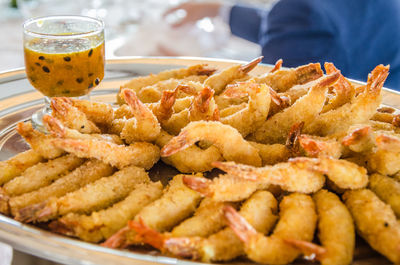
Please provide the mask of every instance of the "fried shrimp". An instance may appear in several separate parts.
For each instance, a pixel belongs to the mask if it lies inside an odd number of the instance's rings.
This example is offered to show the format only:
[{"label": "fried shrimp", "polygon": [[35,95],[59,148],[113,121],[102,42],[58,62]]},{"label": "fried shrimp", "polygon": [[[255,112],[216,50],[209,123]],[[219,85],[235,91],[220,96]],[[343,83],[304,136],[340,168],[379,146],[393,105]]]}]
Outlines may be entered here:
[{"label": "fried shrimp", "polygon": [[270,106],[271,98],[270,94],[269,89],[266,85],[262,84],[260,85],[255,83],[249,82],[245,82],[247,83],[239,84],[236,88],[239,90],[244,90],[245,93],[248,94],[249,99],[246,108],[240,110],[230,115],[221,118],[221,123],[227,124],[235,128],[245,137],[256,130],[266,119],[268,115]]},{"label": "fried shrimp", "polygon": [[70,213],[90,213],[90,212],[106,208],[116,202],[126,197],[138,184],[150,182],[150,178],[144,169],[133,166],[129,166],[118,171],[111,176],[102,178],[85,186],[78,190],[69,193],[62,197],[56,198],[52,197],[46,202],[26,207],[20,210],[18,218],[20,221],[29,222],[41,222],[51,220],[63,215]]},{"label": "fried shrimp", "polygon": [[147,169],[151,168],[159,159],[159,148],[152,144],[144,142],[136,142],[128,146],[114,144],[109,142],[94,140],[57,139],[53,139],[52,144],[57,147],[74,154],[79,157],[86,158],[96,158],[119,168],[122,168],[129,165],[133,165]]},{"label": "fried shrimp", "polygon": [[15,178],[8,182],[3,186],[3,190],[10,196],[15,196],[35,190],[50,184],[70,171],[81,165],[85,160],[70,154],[43,163],[39,163],[29,168],[20,176]]},{"label": "fried shrimp", "polygon": [[131,143],[139,141],[151,142],[155,140],[159,134],[161,129],[160,125],[156,117],[149,108],[142,103],[137,97],[133,91],[129,89],[125,89],[121,91],[126,101],[130,107],[134,117],[126,121],[120,135],[127,143]]},{"label": "fried shrimp", "polygon": [[352,217],[349,211],[346,207],[336,195],[326,190],[321,190],[313,196],[316,206],[318,214],[318,237],[323,247],[326,251],[319,259],[322,265],[351,264],[355,245],[355,230]]},{"label": "fried shrimp", "polygon": [[[143,88],[149,86],[153,85],[161,81],[173,78],[176,79],[182,79],[189,76],[196,75],[204,76],[208,76],[214,73],[216,69],[215,69],[204,64],[197,64],[199,65],[194,65],[186,68],[176,69],[163,71],[157,74],[151,74],[147,76],[143,77],[137,77],[132,79],[121,87],[121,89],[126,88],[130,89],[137,93]],[[119,93],[117,97],[117,102],[120,104],[124,103],[123,96]]]},{"label": "fried shrimp", "polygon": [[46,114],[43,118],[43,123],[48,131],[54,136],[59,138],[82,139],[88,139],[101,140],[111,142],[117,144],[123,144],[123,142],[119,136],[114,134],[83,134],[78,131],[64,126],[60,121],[53,117]]},{"label": "fried shrimp", "polygon": [[288,69],[282,69],[275,71],[267,73],[266,74],[256,78],[257,83],[265,83],[273,89],[278,92],[284,92],[295,85],[304,84],[317,79],[323,76],[323,72],[319,63],[311,63],[311,64],[300,66],[296,68]]},{"label": "fried shrimp", "polygon": [[396,264],[400,264],[400,224],[390,206],[386,204],[375,195],[373,191],[366,189],[359,189],[361,190],[348,191],[344,194],[343,198],[347,207],[352,214],[358,234],[367,241],[371,247],[386,257],[392,262]]},{"label": "fried shrimp", "polygon": [[260,63],[263,57],[261,56],[246,64],[242,65],[236,65],[226,69],[218,73],[212,75],[204,81],[204,85],[209,87],[214,90],[216,95],[218,95],[224,90],[227,85],[236,79],[240,79],[244,77]]},{"label": "fried shrimp", "polygon": [[87,100],[81,100],[73,98],[67,98],[72,105],[85,114],[88,119],[101,127],[106,129],[110,126],[112,121],[114,118],[114,111],[111,105],[106,103]]},{"label": "fried shrimp", "polygon": [[[137,95],[140,100],[145,103],[151,103],[159,101],[161,99],[163,91],[174,90],[177,86],[184,85],[191,82],[196,82],[203,83],[207,79],[207,75],[194,75],[179,79],[171,79],[160,81],[153,85],[147,86],[142,88],[138,91]],[[177,96],[179,98],[183,97],[185,93],[180,92]]]},{"label": "fried shrimp", "polygon": [[43,157],[37,152],[31,149],[24,152],[18,154],[5,161],[0,161],[0,185],[1,185],[22,174],[25,170],[34,165],[42,161],[43,161]]},{"label": "fried shrimp", "polygon": [[301,251],[287,243],[284,239],[291,239],[307,241],[312,241],[317,221],[317,216],[314,203],[310,196],[294,193],[284,197],[280,204],[280,218],[271,236],[267,237],[257,231],[238,213],[231,207],[225,207],[225,216],[231,229],[236,233],[240,240],[244,242],[244,249],[247,257],[256,262],[267,264],[288,264],[295,260],[301,253]]},{"label": "fried shrimp", "polygon": [[225,174],[211,180],[203,178],[195,178],[197,177],[190,178],[184,177],[183,182],[190,188],[200,193],[205,196],[209,197],[216,201],[227,201],[234,202],[241,201],[247,198],[257,190],[263,190],[268,189],[271,185],[266,182],[255,181],[244,179],[237,178],[233,176]]},{"label": "fried shrimp", "polygon": [[[243,246],[242,242],[238,239],[233,231],[228,227],[213,234],[208,237],[192,236],[179,237],[169,234],[161,234],[156,231],[149,228],[143,224],[134,222],[132,224],[139,237],[142,241],[151,245],[165,252],[176,256],[190,258],[205,262],[218,261],[225,261],[233,259],[244,254]],[[261,233],[266,233],[271,230],[277,219],[276,213],[277,211],[277,201],[271,193],[266,191],[258,191],[245,201],[241,208],[240,213],[243,217],[255,227],[255,229]]]},{"label": "fried shrimp", "polygon": [[[166,145],[162,149],[161,153],[162,157],[167,157],[176,153],[194,144],[198,141],[204,140],[209,142],[216,146],[220,151],[225,159],[229,161],[235,161],[241,163],[259,166],[261,165],[261,159],[256,148],[243,139],[242,135],[235,129],[230,126],[217,122],[211,122],[200,121],[189,123],[180,133],[179,135],[175,137]],[[229,141],[225,141],[225,137],[229,139]]]},{"label": "fried shrimp", "polygon": [[308,93],[296,101],[293,105],[274,115],[267,120],[254,132],[253,137],[257,142],[268,143],[283,143],[290,130],[291,126],[295,123],[303,121],[305,124],[305,128],[308,124],[312,123],[315,118],[321,111],[326,99],[326,92],[329,86],[335,83],[338,79],[340,75],[340,71],[322,78],[310,88]]},{"label": "fried shrimp", "polygon": [[[252,181],[260,185],[263,183],[265,185],[279,185],[283,190],[291,192],[312,193],[321,189],[325,182],[325,179],[322,173],[309,166],[305,166],[303,162],[294,160],[294,161],[283,163],[279,163],[272,166],[267,166],[258,168],[256,167],[238,164],[231,162],[214,162],[213,165],[218,168],[226,172],[233,177],[237,177]],[[213,182],[217,182],[217,180],[213,178]]]},{"label": "fried shrimp", "polygon": [[223,216],[223,207],[230,204],[227,203],[215,201],[209,198],[204,198],[196,210],[193,217],[189,218],[185,220],[177,226],[173,228],[171,232],[170,231],[171,236],[177,237],[184,236],[188,237],[195,236],[205,237],[214,233],[220,230],[225,224]]},{"label": "fried shrimp", "polygon": [[30,122],[24,123],[20,122],[22,123],[18,123],[16,129],[21,136],[27,141],[33,150],[39,154],[44,158],[49,159],[53,159],[58,157],[64,154],[64,150],[56,147],[52,142],[54,139],[54,137],[50,135],[46,135],[38,131],[34,130]]},{"label": "fried shrimp", "polygon": [[53,97],[51,100],[52,115],[59,120],[66,126],[72,129],[77,130],[82,133],[101,133],[101,131],[96,125],[96,124],[88,119],[84,112],[80,111],[77,107],[73,106],[69,98],[61,97]]},{"label": "fried shrimp", "polygon": [[367,122],[373,115],[381,102],[381,89],[388,75],[389,68],[388,66],[378,65],[371,73],[368,78],[367,85],[364,91],[356,97],[350,102],[345,104],[340,107],[321,114],[316,117],[312,123],[306,124],[304,132],[310,134],[316,134],[323,136],[340,132],[345,131],[352,125],[354,124]]},{"label": "fried shrimp", "polygon": [[151,182],[149,183],[143,183],[136,186],[125,199],[117,203],[106,209],[97,212],[93,212],[89,215],[81,215],[74,213],[67,214],[59,219],[50,223],[49,227],[53,231],[67,235],[78,237],[86,241],[93,242],[98,242],[108,238],[124,226],[144,207],[160,197],[161,197],[163,188],[162,184],[159,182]]},{"label": "fried shrimp", "polygon": [[71,172],[56,180],[51,184],[34,191],[10,198],[9,203],[12,214],[18,217],[19,213],[18,212],[19,210],[28,206],[40,203],[52,197],[61,197],[68,193],[79,189],[83,187],[87,184],[95,181],[103,177],[109,176],[114,172],[111,166],[100,161],[94,159],[86,162]]},{"label": "fried shrimp", "polygon": [[[213,169],[212,162],[222,160],[222,156],[217,147],[213,146],[209,146],[207,149],[203,149],[195,145],[189,147],[174,154],[167,157],[163,157],[161,158],[163,162],[172,166],[173,166],[181,172],[184,173],[198,172],[202,172],[209,171]],[[173,136],[162,130],[159,136],[154,143],[161,148],[167,144],[173,137]]]},{"label": "fried shrimp", "polygon": [[382,200],[386,203],[390,205],[392,209],[398,218],[400,218],[400,182],[390,177],[385,176],[380,174],[371,174],[369,181],[369,188]]},{"label": "fried shrimp", "polygon": [[[201,199],[201,195],[198,193],[188,188],[183,184],[182,179],[184,175],[176,175],[170,182],[162,197],[146,206],[135,216],[134,221],[139,222],[140,219],[149,227],[159,232],[164,232],[169,230],[193,213]],[[138,243],[135,239],[137,233],[130,227],[128,226],[121,229],[102,244],[102,245],[107,247],[116,248]],[[194,175],[201,178],[202,174],[201,174]]]},{"label": "fried shrimp", "polygon": [[314,158],[308,158],[300,157],[289,160],[292,162],[295,162],[298,166],[310,169],[324,174],[338,187],[342,189],[358,189],[366,187],[368,183],[368,179],[367,170],[363,167],[359,166],[356,164],[345,160],[341,160],[328,157]]}]

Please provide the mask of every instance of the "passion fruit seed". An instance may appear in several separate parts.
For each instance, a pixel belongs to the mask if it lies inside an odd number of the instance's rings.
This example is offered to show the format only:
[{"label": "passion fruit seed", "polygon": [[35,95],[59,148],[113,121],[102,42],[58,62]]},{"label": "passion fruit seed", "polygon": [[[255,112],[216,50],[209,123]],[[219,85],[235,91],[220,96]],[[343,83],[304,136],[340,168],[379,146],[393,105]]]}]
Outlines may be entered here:
[{"label": "passion fruit seed", "polygon": [[80,77],[76,79],[76,82],[81,83],[83,82],[83,78],[81,77]]},{"label": "passion fruit seed", "polygon": [[42,69],[44,72],[49,73],[50,71],[50,69],[48,67],[44,66],[43,65]]},{"label": "passion fruit seed", "polygon": [[67,56],[63,58],[65,60],[63,61],[70,62],[71,61],[71,57]]}]

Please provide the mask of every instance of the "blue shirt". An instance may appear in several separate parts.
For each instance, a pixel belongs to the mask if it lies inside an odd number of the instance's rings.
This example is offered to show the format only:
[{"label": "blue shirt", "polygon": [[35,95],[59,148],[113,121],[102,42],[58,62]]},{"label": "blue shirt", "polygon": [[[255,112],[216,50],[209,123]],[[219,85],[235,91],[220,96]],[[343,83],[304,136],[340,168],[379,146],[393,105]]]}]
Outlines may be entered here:
[{"label": "blue shirt", "polygon": [[269,11],[236,5],[232,8],[229,21],[232,33],[238,36],[261,45],[265,63],[273,63],[282,57],[284,66],[293,67],[312,62],[333,62],[336,66],[347,77],[359,80],[366,81],[368,74],[377,64],[390,64],[390,74],[384,86],[400,90],[400,1],[396,0],[281,0]]}]

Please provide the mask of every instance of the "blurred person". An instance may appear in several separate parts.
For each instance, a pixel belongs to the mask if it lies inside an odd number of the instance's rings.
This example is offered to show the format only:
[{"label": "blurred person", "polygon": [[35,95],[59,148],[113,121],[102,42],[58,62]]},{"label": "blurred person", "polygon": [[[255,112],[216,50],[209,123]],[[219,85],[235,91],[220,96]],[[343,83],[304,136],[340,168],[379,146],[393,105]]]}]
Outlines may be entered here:
[{"label": "blurred person", "polygon": [[179,5],[167,11],[164,15],[168,15],[178,10],[183,10],[187,13],[183,19],[172,26],[177,27],[194,22],[204,17],[211,17],[220,16],[229,24],[232,34],[258,44],[262,47],[263,62],[272,64],[279,59],[283,58],[283,65],[287,67],[294,67],[312,62],[333,62],[336,66],[346,77],[365,81],[369,72],[378,64],[391,64],[390,74],[385,84],[386,87],[400,90],[400,1],[396,0],[280,0],[269,9],[264,9],[241,5],[225,5],[221,3],[209,2],[187,2]]}]

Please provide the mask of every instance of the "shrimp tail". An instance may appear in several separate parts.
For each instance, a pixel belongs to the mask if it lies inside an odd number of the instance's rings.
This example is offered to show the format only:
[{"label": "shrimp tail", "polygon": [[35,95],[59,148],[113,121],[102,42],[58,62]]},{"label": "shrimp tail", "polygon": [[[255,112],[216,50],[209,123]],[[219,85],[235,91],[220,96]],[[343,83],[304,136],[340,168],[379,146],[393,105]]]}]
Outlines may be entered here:
[{"label": "shrimp tail", "polygon": [[369,74],[367,84],[367,91],[372,95],[376,97],[380,95],[381,88],[382,88],[385,81],[389,73],[389,65],[385,66],[381,65],[377,65],[374,70]]},{"label": "shrimp tail", "polygon": [[74,221],[74,223],[66,222],[63,220],[54,220],[56,221],[52,221],[49,225],[50,230],[57,233],[70,236],[75,236],[74,230],[73,227],[77,225]]},{"label": "shrimp tail", "polygon": [[280,59],[277,61],[276,62],[273,69],[271,69],[270,73],[273,73],[281,69],[283,62],[283,61],[284,60]]},{"label": "shrimp tail", "polygon": [[345,146],[349,146],[357,143],[361,141],[367,137],[372,133],[372,130],[370,126],[365,126],[361,128],[358,128],[350,132],[349,134],[342,138],[342,139],[341,143]]},{"label": "shrimp tail", "polygon": [[255,235],[257,235],[257,233],[255,229],[247,222],[245,218],[240,215],[232,206],[225,206],[223,209],[224,215],[227,221],[228,225],[235,233],[241,241],[245,242],[249,242],[250,238]]},{"label": "shrimp tail", "polygon": [[58,113],[59,115],[66,116],[69,110],[70,106],[72,103],[73,102],[64,97],[55,97],[51,99],[51,103],[50,103],[52,110]]},{"label": "shrimp tail", "polygon": [[106,240],[105,242],[101,243],[101,247],[102,246],[110,248],[122,248],[126,246],[127,246],[126,239],[126,235],[131,229],[127,226],[126,226],[122,228],[121,229]]},{"label": "shrimp tail", "polygon": [[205,66],[195,72],[197,73],[195,74],[200,75],[205,75],[209,76],[213,74],[217,69],[216,68],[208,67],[210,66]]},{"label": "shrimp tail", "polygon": [[301,251],[304,255],[307,260],[312,260],[316,259],[317,260],[321,260],[326,252],[326,249],[320,246],[310,242],[301,240],[291,239],[283,239],[284,242],[297,249]]},{"label": "shrimp tail", "polygon": [[211,196],[210,186],[212,182],[211,180],[205,178],[193,177],[183,176],[182,180],[185,185],[191,189],[196,191],[206,196]]},{"label": "shrimp tail", "polygon": [[194,103],[199,111],[203,113],[207,112],[207,111],[209,107],[210,101],[213,97],[214,93],[214,90],[208,87],[205,87],[198,95],[195,99],[195,101]]},{"label": "shrimp tail", "polygon": [[182,131],[179,135],[171,139],[169,143],[164,146],[161,150],[161,157],[167,157],[172,155],[186,148],[192,144],[188,141],[187,140],[187,131]]},{"label": "shrimp tail", "polygon": [[168,90],[163,91],[162,96],[160,102],[160,109],[159,107],[160,113],[158,117],[161,120],[168,120],[171,116],[173,114],[173,110],[172,108],[176,100],[177,92],[178,90],[176,89],[172,91]]},{"label": "shrimp tail", "polygon": [[299,144],[299,137],[304,126],[304,121],[296,123],[295,123],[291,128],[287,137],[286,143],[285,145],[288,150],[290,150],[293,155],[296,156],[300,155]]},{"label": "shrimp tail", "polygon": [[254,69],[262,60],[263,58],[263,56],[261,56],[257,58],[246,64],[241,66],[241,67],[238,69],[242,72],[246,74],[247,73]]},{"label": "shrimp tail", "polygon": [[49,115],[45,115],[43,118],[43,122],[46,127],[47,130],[57,137],[62,138],[64,138],[66,134],[66,130],[63,124],[57,119]]},{"label": "shrimp tail", "polygon": [[138,242],[142,242],[150,245],[162,251],[164,251],[164,243],[165,239],[166,239],[164,235],[146,225],[141,217],[139,217],[139,221],[129,221],[128,223],[128,227],[132,229],[136,232],[135,238],[134,240]]},{"label": "shrimp tail", "polygon": [[176,88],[177,92],[178,90],[190,95],[195,95],[197,94],[197,90],[191,86],[182,84],[179,84]]},{"label": "shrimp tail", "polygon": [[16,220],[22,222],[28,223],[33,222],[37,220],[41,217],[43,217],[47,215],[50,215],[52,211],[48,208],[46,208],[46,202],[42,202],[44,203],[40,203],[28,206],[23,208],[18,211],[15,217]]}]

